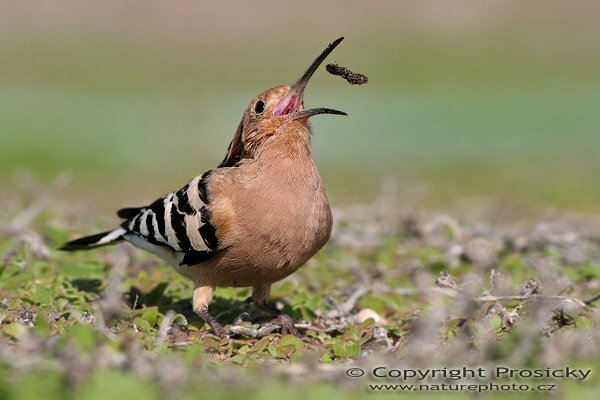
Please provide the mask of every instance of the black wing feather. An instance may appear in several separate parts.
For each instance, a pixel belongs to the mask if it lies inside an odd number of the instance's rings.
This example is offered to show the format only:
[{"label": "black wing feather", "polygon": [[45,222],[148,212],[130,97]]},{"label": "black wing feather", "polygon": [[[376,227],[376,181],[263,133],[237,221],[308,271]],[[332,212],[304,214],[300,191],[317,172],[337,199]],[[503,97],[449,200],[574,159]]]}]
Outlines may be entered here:
[{"label": "black wing feather", "polygon": [[131,219],[133,218],[143,210],[146,208],[144,207],[132,207],[130,208],[123,208],[117,211],[117,215],[121,218],[126,219]]},{"label": "black wing feather", "polygon": [[[199,178],[197,184],[192,186],[188,183],[180,189],[158,199],[148,206],[133,208],[123,208],[117,212],[119,217],[126,219],[121,226],[129,231],[139,235],[152,244],[168,247],[175,251],[179,251],[185,253],[181,265],[196,265],[211,258],[218,249],[218,241],[215,227],[211,224],[209,211],[206,206],[209,202],[207,186],[207,179],[212,171],[208,171]],[[186,220],[192,218],[199,218],[199,227],[197,233],[187,231],[187,225]],[[195,243],[201,238],[206,250],[193,248],[189,235],[198,234]],[[191,205],[201,203],[201,207],[195,207]],[[189,201],[193,195],[193,202]]]}]

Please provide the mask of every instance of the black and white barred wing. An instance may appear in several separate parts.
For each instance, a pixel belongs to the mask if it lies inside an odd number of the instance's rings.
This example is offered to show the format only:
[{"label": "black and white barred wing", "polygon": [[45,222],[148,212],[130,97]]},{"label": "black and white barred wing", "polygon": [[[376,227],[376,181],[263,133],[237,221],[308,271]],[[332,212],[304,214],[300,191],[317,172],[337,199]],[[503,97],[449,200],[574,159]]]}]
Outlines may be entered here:
[{"label": "black and white barred wing", "polygon": [[124,237],[135,244],[141,244],[140,239],[151,245],[166,247],[175,252],[181,253],[180,265],[195,265],[211,257],[218,248],[219,242],[216,236],[216,231],[210,220],[210,214],[208,210],[207,182],[210,172],[197,177],[178,191],[170,193],[154,202],[150,206],[139,208],[128,208],[117,211],[120,217],[127,219],[121,226],[127,232]]},{"label": "black and white barred wing", "polygon": [[208,181],[211,171],[195,178],[181,189],[163,196],[148,206],[136,208],[127,208],[119,210],[117,214],[125,220],[120,227],[113,230],[77,239],[64,244],[60,249],[69,251],[76,250],[90,249],[126,240],[138,247],[153,252],[170,263],[177,265],[196,265],[212,257],[219,248],[219,243],[215,227],[211,220],[211,214],[208,208],[209,200],[207,191]]}]

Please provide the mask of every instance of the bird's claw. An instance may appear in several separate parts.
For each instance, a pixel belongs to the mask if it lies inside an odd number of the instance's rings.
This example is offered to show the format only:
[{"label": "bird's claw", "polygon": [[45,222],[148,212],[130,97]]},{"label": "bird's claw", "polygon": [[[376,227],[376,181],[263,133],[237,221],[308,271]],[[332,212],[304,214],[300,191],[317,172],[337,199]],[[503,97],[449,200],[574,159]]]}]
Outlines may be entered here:
[{"label": "bird's claw", "polygon": [[249,313],[247,312],[242,312],[234,319],[233,324],[235,326],[239,325],[246,319],[250,319],[251,317]]},{"label": "bird's claw", "polygon": [[209,324],[214,334],[220,338],[226,338],[230,336],[228,334],[221,324],[217,323],[212,323],[214,324]]},{"label": "bird's claw", "polygon": [[294,325],[294,321],[293,318],[286,314],[281,314],[275,318],[270,322],[275,325],[279,326],[281,329],[281,334],[284,335],[290,334],[295,336],[299,336],[298,332]]}]

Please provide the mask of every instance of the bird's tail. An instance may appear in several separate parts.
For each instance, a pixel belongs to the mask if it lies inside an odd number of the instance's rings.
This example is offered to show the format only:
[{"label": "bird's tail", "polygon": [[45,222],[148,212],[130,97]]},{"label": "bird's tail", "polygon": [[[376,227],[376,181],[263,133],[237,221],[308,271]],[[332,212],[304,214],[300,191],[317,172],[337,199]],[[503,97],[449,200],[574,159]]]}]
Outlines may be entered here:
[{"label": "bird's tail", "polygon": [[127,232],[124,228],[120,227],[113,230],[81,238],[66,243],[59,249],[62,250],[68,251],[89,249],[111,244],[118,242],[124,239],[123,235]]}]

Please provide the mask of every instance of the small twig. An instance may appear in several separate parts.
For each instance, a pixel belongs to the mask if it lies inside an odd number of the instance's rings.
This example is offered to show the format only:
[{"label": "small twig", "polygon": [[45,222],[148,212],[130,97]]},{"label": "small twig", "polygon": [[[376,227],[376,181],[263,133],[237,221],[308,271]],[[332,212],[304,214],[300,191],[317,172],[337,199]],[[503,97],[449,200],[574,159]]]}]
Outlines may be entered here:
[{"label": "small twig", "polygon": [[42,237],[39,233],[28,230],[23,230],[19,235],[19,239],[28,246],[32,253],[37,259],[42,260],[46,259],[50,256],[50,252],[44,241]]},{"label": "small twig", "polygon": [[197,344],[199,342],[191,341],[183,341],[185,342],[180,342],[169,344],[168,348],[174,348],[185,347]]},{"label": "small twig", "polygon": [[587,304],[585,305],[590,305],[596,301],[600,299],[600,293],[597,293],[597,294],[589,296],[585,298],[584,297],[583,303]]},{"label": "small twig", "polygon": [[329,318],[337,318],[345,316],[349,314],[356,305],[360,298],[364,296],[369,290],[368,288],[362,285],[359,285],[356,290],[352,293],[344,303],[340,305],[335,309],[328,312],[324,314],[324,317]]},{"label": "small twig", "polygon": [[[546,295],[533,294],[529,295],[511,295],[501,296],[483,295],[469,298],[472,300],[478,302],[495,302],[518,301],[523,301],[546,300],[555,301],[572,302],[582,307],[586,307],[587,302],[583,302],[580,300],[572,297],[555,295]],[[429,288],[405,288],[389,289],[389,291],[399,295],[416,295],[428,293],[438,293],[450,297],[469,296],[467,293],[456,290],[445,288],[431,287]],[[597,300],[600,296],[599,297],[591,300]]]},{"label": "small twig", "polygon": [[326,333],[337,331],[341,332],[346,328],[346,324],[342,324],[332,325],[325,328],[322,328],[314,326],[310,324],[300,323],[296,323],[298,324],[294,324],[294,327],[301,329],[310,330],[317,332]]},{"label": "small twig", "polygon": [[229,334],[236,334],[240,335],[249,336],[253,338],[260,338],[269,334],[275,331],[281,327],[273,324],[265,324],[259,328],[255,329],[243,326],[235,325],[228,328]]},{"label": "small twig", "polygon": [[160,326],[158,331],[158,335],[155,341],[155,345],[159,345],[165,342],[167,337],[168,332],[172,324],[176,314],[173,310],[169,310],[166,314]]},{"label": "small twig", "polygon": [[437,293],[451,297],[457,297],[457,291],[453,289],[436,287],[431,287],[429,288],[397,288],[395,289],[389,288],[381,290],[384,292],[392,292],[395,294],[403,296],[418,295],[429,293]]},{"label": "small twig", "polygon": [[[229,327],[227,331],[231,334],[235,334],[247,336],[254,338],[260,338],[269,334],[281,328],[279,325],[268,323],[261,326],[257,329],[251,328],[245,326],[235,325]],[[299,329],[310,330],[317,332],[328,333],[336,331],[342,332],[346,327],[346,324],[342,323],[328,326],[323,328],[304,323],[297,323],[292,326]]]},{"label": "small twig", "polygon": [[131,319],[132,321],[135,315],[135,310],[137,309],[138,299],[139,301],[139,296],[137,293],[135,296],[134,302],[133,302],[131,310],[132,310],[132,315]]},{"label": "small twig", "polygon": [[493,296],[489,295],[479,296],[473,299],[474,301],[481,302],[492,302],[513,301],[518,300],[523,301],[546,300],[550,300],[568,302],[572,302],[582,307],[586,307],[586,304],[580,300],[572,297],[563,296],[543,295],[534,294],[530,295],[525,295],[503,296]]},{"label": "small twig", "polygon": [[552,317],[551,320],[546,327],[542,330],[542,334],[549,337],[553,333],[559,330],[565,326],[572,325],[574,324],[573,318],[572,318],[566,314],[561,310],[557,310]]}]

